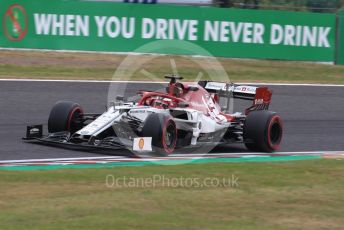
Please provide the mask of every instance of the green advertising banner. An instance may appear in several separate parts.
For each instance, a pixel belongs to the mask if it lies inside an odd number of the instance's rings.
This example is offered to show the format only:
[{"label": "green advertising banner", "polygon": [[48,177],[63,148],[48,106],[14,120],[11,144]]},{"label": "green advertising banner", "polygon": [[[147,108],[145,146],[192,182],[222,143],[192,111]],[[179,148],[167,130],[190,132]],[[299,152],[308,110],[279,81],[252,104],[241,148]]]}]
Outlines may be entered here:
[{"label": "green advertising banner", "polygon": [[338,32],[337,43],[336,64],[339,64],[344,65],[344,10],[343,10],[338,13],[338,24],[337,28]]},{"label": "green advertising banner", "polygon": [[[117,3],[105,2],[41,0],[1,0],[0,5],[2,16],[2,29],[0,33],[0,47],[7,48],[17,48],[94,51],[113,52],[136,52],[141,47],[153,41],[172,41],[178,40],[189,42],[202,48],[214,56],[242,58],[257,58],[299,60],[333,62],[335,46],[335,15],[297,12],[258,10],[225,9],[206,7],[197,7]],[[192,54],[187,49],[183,51],[162,46],[157,52],[171,54]]]}]

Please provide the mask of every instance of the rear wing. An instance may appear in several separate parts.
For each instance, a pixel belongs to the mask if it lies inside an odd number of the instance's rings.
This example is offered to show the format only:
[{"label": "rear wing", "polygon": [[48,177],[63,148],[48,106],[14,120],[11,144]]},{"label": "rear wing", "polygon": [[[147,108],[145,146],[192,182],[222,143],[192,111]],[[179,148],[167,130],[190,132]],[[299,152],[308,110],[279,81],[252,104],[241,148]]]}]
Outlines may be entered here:
[{"label": "rear wing", "polygon": [[271,100],[272,95],[272,91],[265,87],[259,87],[244,85],[237,85],[230,83],[221,82],[207,81],[200,81],[197,83],[209,92],[216,95],[220,97],[232,97],[234,98],[253,101],[252,106],[245,110],[247,115],[250,111],[257,110],[268,110]]}]

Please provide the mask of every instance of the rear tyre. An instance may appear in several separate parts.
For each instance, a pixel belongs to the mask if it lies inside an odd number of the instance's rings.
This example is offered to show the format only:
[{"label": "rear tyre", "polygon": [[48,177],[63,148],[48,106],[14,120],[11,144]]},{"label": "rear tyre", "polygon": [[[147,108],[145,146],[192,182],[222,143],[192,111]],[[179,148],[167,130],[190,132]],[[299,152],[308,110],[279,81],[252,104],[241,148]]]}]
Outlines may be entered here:
[{"label": "rear tyre", "polygon": [[48,132],[51,133],[66,131],[70,132],[72,134],[74,133],[83,127],[82,116],[83,118],[83,111],[80,105],[76,103],[69,101],[60,101],[55,104],[51,110],[48,121]]},{"label": "rear tyre", "polygon": [[252,111],[246,118],[244,128],[244,139],[246,147],[250,150],[254,151],[273,152],[279,148],[282,139],[283,129],[283,125],[282,120],[279,115],[274,112],[263,110],[259,111]]},{"label": "rear tyre", "polygon": [[152,147],[155,153],[162,156],[166,156],[174,152],[176,147],[177,139],[177,132],[176,125],[172,117],[166,114],[152,113],[146,118],[141,134],[144,137],[152,137]]}]

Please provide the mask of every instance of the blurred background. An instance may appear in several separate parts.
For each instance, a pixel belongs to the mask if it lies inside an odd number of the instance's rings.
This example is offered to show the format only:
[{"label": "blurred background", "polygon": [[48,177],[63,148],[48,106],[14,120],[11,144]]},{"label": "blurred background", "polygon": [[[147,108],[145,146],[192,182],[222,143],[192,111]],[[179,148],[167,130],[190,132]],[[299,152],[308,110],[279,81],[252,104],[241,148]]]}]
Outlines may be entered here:
[{"label": "blurred background", "polygon": [[219,7],[233,8],[256,9],[288,10],[291,11],[304,11],[324,13],[331,13],[335,12],[344,6],[344,0],[98,0],[101,1],[123,2],[132,3],[157,4],[155,3],[164,4],[169,4],[192,5],[201,5]]}]

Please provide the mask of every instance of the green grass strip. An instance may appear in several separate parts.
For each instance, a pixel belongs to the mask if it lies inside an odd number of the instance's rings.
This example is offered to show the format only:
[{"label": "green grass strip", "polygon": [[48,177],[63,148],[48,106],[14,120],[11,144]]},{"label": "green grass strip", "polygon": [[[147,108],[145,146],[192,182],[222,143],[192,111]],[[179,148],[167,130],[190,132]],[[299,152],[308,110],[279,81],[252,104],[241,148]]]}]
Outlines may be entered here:
[{"label": "green grass strip", "polygon": [[44,165],[34,166],[36,165],[28,166],[4,166],[0,167],[0,170],[27,171],[34,170],[44,170],[65,169],[69,168],[70,169],[100,168],[108,168],[115,167],[132,166],[161,165],[191,164],[217,163],[222,162],[220,163],[253,162],[262,162],[285,161],[306,160],[315,159],[319,159],[323,157],[319,156],[306,156],[286,156],[264,157],[252,157],[230,158],[214,158],[194,159],[172,160],[150,161],[122,162],[101,163],[91,164],[82,164],[60,165]]}]

